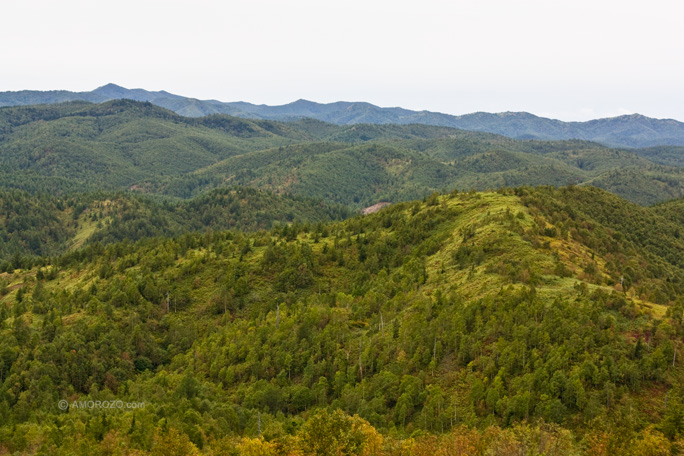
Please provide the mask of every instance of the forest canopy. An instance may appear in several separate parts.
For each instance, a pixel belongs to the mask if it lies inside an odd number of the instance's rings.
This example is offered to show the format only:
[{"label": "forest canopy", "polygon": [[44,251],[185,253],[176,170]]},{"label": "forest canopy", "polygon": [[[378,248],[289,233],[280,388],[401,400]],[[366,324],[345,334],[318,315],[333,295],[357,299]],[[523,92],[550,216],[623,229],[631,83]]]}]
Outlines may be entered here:
[{"label": "forest canopy", "polygon": [[[223,230],[145,237],[137,241],[102,239],[30,264],[12,265],[0,275],[0,446],[3,452],[34,454],[514,454],[669,454],[682,446],[682,354],[684,269],[676,203],[646,209],[594,187],[523,187],[492,192],[453,192],[391,205],[376,213],[337,221],[278,223],[257,231]],[[73,407],[74,402],[93,400],[145,404],[143,408],[108,410]]]}]

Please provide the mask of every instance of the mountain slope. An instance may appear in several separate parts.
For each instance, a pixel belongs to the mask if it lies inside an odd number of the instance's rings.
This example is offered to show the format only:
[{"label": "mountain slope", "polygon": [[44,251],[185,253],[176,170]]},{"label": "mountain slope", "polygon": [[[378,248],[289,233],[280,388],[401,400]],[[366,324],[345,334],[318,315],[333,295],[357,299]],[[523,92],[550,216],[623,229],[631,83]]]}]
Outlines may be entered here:
[{"label": "mountain slope", "polygon": [[458,116],[426,111],[414,111],[401,108],[382,108],[365,102],[339,102],[324,104],[303,100],[280,106],[256,105],[244,102],[221,102],[214,100],[199,100],[172,94],[165,91],[147,91],[143,89],[127,89],[111,83],[90,92],[43,91],[0,92],[0,106],[9,106],[56,103],[79,100],[98,103],[110,100],[124,98],[140,101],[146,101],[174,111],[182,116],[199,117],[214,114],[226,114],[239,117],[289,121],[304,118],[312,118],[340,125],[365,123],[378,124],[424,124],[500,134],[512,138],[554,140],[579,139],[594,141],[610,146],[623,147],[647,147],[665,145],[684,146],[684,124],[673,119],[655,119],[636,114],[581,122],[567,122],[539,117],[525,112],[487,113],[481,112]]},{"label": "mountain slope", "polygon": [[96,105],[80,103],[59,105],[0,109],[0,180],[6,185],[31,191],[42,190],[50,192],[108,190],[126,188],[140,184],[151,178],[183,174],[213,163],[234,154],[301,141],[307,137],[280,125],[267,124],[268,131],[255,122],[234,118],[216,118],[188,119],[148,103],[120,100]]},{"label": "mountain slope", "polygon": [[194,199],[177,202],[162,201],[129,193],[98,193],[60,197],[33,195],[20,191],[0,191],[0,269],[8,269],[36,260],[35,256],[55,256],[95,242],[106,244],[122,241],[134,242],[146,238],[164,236],[177,236],[187,233],[239,229],[245,231],[267,230],[280,223],[317,223],[342,219],[351,216],[352,212],[345,207],[327,204],[319,200],[276,195],[249,188],[223,188],[208,192]]},{"label": "mountain slope", "polygon": [[[184,117],[146,102],[117,100],[96,104],[80,102],[52,105],[0,108],[0,187],[60,195],[99,191],[127,190],[178,198],[190,198],[212,188],[239,185],[256,187],[278,193],[289,193],[353,206],[358,209],[383,201],[395,202],[420,198],[434,191],[457,189],[491,189],[503,186],[589,184],[602,187],[643,205],[684,195],[684,174],[673,156],[678,149],[664,148],[627,151],[607,148],[589,141],[546,141],[516,140],[493,134],[426,125],[364,124],[339,126],[314,120],[283,122],[215,115],[199,118]],[[656,165],[655,160],[676,166]]]},{"label": "mountain slope", "polygon": [[[604,148],[592,143],[566,142],[562,143],[522,142],[499,138],[479,138],[456,133],[449,138],[371,140],[362,143],[312,142],[240,154],[184,175],[168,179],[157,191],[172,195],[187,196],[186,189],[195,188],[194,192],[230,183],[323,198],[343,204],[365,207],[380,201],[395,202],[419,198],[436,191],[455,188],[480,190],[525,185],[551,185],[588,184],[607,189],[641,204],[651,204],[668,198],[684,196],[684,175],[679,167],[658,166],[632,152]],[[330,136],[337,139],[345,136],[343,132]]]},{"label": "mountain slope", "polygon": [[[334,430],[342,437],[327,444],[340,446],[350,432],[358,445],[348,454],[429,454],[435,433],[472,454],[523,454],[549,446],[545,454],[643,454],[639,448],[664,448],[681,443],[684,427],[677,419],[682,393],[682,308],[684,270],[674,254],[684,249],[683,240],[666,233],[673,224],[653,209],[641,208],[595,188],[519,189],[500,192],[434,195],[422,202],[399,203],[368,216],[311,228],[288,226],[254,234],[223,232],[144,241],[134,244],[93,245],[65,256],[44,267],[1,274],[0,325],[0,440],[9,452],[28,452],[36,448],[50,454],[72,454],[79,448],[158,454],[164,440],[212,454],[246,454],[245,445],[266,445],[274,455],[280,448],[308,455],[321,454],[310,447]],[[104,411],[78,408],[79,401],[145,402],[145,407]],[[344,411],[329,418],[323,408]],[[58,409],[58,400],[67,400],[65,410]],[[659,225],[663,230],[632,229]]]}]

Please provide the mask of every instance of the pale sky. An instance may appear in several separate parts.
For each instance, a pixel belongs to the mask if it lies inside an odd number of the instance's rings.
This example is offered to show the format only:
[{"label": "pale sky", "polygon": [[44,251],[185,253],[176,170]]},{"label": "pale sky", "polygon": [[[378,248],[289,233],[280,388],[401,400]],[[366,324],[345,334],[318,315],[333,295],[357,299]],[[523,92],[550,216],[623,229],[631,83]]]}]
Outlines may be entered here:
[{"label": "pale sky", "polygon": [[29,89],[86,91],[111,82],[127,87],[161,90],[202,99],[282,104],[302,98],[320,102],[367,101],[378,105],[461,114],[477,111],[523,111],[564,120],[582,120],[637,112],[651,117],[684,119],[684,3],[673,0],[468,0],[424,0],[415,2],[375,0],[316,1],[302,0],[196,0],[192,1],[158,0],[81,1],[73,0],[0,0],[0,91]]}]

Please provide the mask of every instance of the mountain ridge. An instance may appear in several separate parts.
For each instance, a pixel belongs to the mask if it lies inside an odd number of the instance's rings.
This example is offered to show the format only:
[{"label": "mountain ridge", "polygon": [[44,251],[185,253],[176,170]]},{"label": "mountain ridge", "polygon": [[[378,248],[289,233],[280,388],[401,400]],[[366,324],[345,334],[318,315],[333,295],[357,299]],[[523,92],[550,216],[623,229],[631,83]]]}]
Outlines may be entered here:
[{"label": "mountain ridge", "polygon": [[72,92],[63,90],[43,91],[26,90],[10,92],[0,92],[0,106],[15,106],[37,104],[50,104],[77,100],[98,103],[123,98],[149,102],[168,109],[187,117],[201,117],[213,114],[226,114],[243,118],[285,121],[292,121],[304,118],[312,118],[339,125],[350,125],[362,123],[379,124],[421,124],[452,127],[467,130],[499,134],[516,139],[564,140],[579,139],[594,141],[610,146],[635,148],[658,146],[684,146],[684,124],[674,119],[657,119],[638,114],[634,114],[583,121],[564,121],[542,117],[526,112],[512,112],[490,113],[481,111],[459,116],[425,110],[417,111],[396,107],[381,107],[365,102],[338,101],[331,103],[320,103],[303,99],[282,105],[254,104],[242,101],[232,102],[223,102],[216,100],[204,100],[173,94],[166,91],[150,91],[143,89],[129,89],[110,83],[88,92]]},{"label": "mountain ridge", "polygon": [[394,202],[417,199],[445,189],[482,190],[525,185],[595,185],[644,205],[684,196],[684,148],[675,146],[628,150],[610,149],[588,141],[532,141],[511,139],[501,135],[420,124],[359,124],[341,126],[310,119],[286,122],[215,115],[198,118],[184,117],[149,102],[115,100],[97,104],[82,102],[0,109],[0,187],[60,195],[97,191],[131,190],[174,198],[191,198],[214,188],[237,185],[318,198],[359,209],[383,201]]}]

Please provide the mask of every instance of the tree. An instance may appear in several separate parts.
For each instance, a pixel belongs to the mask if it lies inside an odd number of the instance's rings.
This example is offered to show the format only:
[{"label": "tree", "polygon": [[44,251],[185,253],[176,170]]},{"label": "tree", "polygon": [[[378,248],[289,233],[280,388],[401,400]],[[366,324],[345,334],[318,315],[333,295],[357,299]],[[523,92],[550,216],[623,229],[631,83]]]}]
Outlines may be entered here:
[{"label": "tree", "polygon": [[635,456],[666,456],[671,454],[670,449],[670,443],[663,434],[653,429],[653,427],[649,426],[641,432],[638,439],[634,443],[632,449],[632,454]]},{"label": "tree", "polygon": [[323,409],[312,415],[302,427],[300,434],[301,443],[300,445],[304,455],[311,456],[343,456],[381,454],[370,451],[378,451],[382,444],[381,438],[370,424],[356,415],[352,417],[339,410],[332,412]]},{"label": "tree", "polygon": [[166,431],[159,430],[155,439],[155,443],[151,452],[151,456],[192,456],[199,455],[199,451],[190,440],[187,435],[174,428],[171,428]]},{"label": "tree", "polygon": [[237,446],[240,455],[245,456],[276,456],[276,445],[273,444],[266,441],[262,438],[243,438],[241,442]]}]

